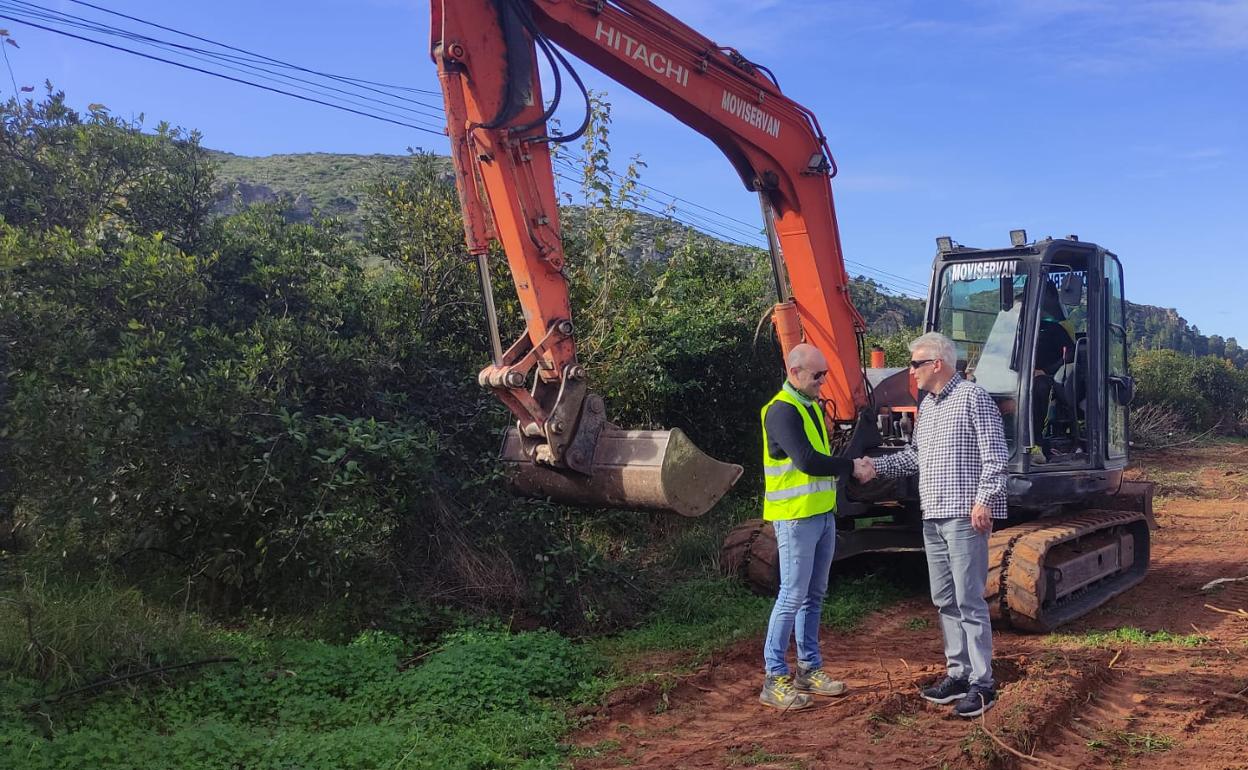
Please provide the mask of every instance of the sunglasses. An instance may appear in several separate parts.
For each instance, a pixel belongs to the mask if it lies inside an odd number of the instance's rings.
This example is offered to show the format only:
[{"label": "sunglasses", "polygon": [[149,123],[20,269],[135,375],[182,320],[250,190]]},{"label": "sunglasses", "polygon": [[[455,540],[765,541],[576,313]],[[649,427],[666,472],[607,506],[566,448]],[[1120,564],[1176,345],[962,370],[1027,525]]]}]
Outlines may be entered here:
[{"label": "sunglasses", "polygon": [[808,370],[811,374],[813,379],[822,379],[827,375],[828,371],[827,369],[819,371],[814,371]]},{"label": "sunglasses", "polygon": [[933,362],[938,359],[923,359],[919,360],[910,360],[909,365],[912,370],[916,370],[921,367],[925,365]]}]

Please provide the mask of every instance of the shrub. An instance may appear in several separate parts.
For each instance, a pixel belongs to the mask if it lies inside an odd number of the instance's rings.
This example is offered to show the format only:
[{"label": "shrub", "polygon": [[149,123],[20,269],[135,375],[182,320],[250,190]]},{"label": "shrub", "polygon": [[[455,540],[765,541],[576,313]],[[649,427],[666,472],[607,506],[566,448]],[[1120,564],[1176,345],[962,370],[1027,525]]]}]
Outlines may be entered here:
[{"label": "shrub", "polygon": [[1177,412],[1167,406],[1154,403],[1144,403],[1131,406],[1131,430],[1133,443],[1146,447],[1160,447],[1176,441],[1186,433],[1184,421]]},{"label": "shrub", "polygon": [[1204,430],[1217,425],[1231,429],[1237,415],[1248,406],[1248,372],[1235,369],[1228,360],[1211,356],[1196,358],[1169,350],[1149,350],[1137,352],[1132,358],[1131,370],[1137,381],[1135,409],[1150,405],[1163,408],[1174,413],[1189,430]]}]

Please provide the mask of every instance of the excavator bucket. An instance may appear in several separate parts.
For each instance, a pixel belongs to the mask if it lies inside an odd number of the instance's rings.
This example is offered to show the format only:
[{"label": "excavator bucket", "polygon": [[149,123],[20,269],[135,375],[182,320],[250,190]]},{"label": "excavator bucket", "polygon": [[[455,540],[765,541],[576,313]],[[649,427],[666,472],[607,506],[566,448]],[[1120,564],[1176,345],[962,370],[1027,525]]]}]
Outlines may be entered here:
[{"label": "excavator bucket", "polygon": [[578,506],[652,510],[694,517],[704,514],[727,492],[742,474],[742,466],[718,461],[703,452],[678,428],[667,431],[623,430],[608,424],[599,435],[590,475],[537,464],[524,454],[519,433],[514,427],[507,431],[501,454],[504,470],[513,488],[520,494]]}]

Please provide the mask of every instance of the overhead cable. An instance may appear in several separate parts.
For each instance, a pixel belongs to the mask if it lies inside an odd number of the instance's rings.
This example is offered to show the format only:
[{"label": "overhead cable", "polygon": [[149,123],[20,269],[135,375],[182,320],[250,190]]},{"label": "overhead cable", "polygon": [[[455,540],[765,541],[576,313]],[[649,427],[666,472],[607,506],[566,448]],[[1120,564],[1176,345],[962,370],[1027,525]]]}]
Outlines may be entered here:
[{"label": "overhead cable", "polygon": [[[23,0],[0,0],[0,18],[156,61],[377,120],[433,134],[445,135],[445,128],[417,121],[428,120],[444,123],[441,107],[394,93],[400,92],[441,95],[437,92],[328,73],[287,62],[81,0],[69,2],[235,52],[238,56],[164,40]],[[630,177],[629,182],[672,201],[661,210],[634,203],[639,210],[674,221],[735,245],[766,249],[766,243],[759,227]],[[113,36],[253,78],[249,79],[139,51],[57,28],[56,24],[96,34]],[[900,294],[925,294],[926,285],[846,258],[845,263],[867,272],[882,287]],[[344,88],[281,72],[282,68],[330,80]],[[554,158],[574,174],[584,170],[563,157]],[[600,172],[622,182],[627,178],[605,167]],[[584,183],[559,173],[560,178],[578,184]],[[378,94],[401,104],[368,95]],[[296,93],[289,88],[311,93]]]},{"label": "overhead cable", "polygon": [[174,66],[291,97],[381,121],[414,129],[437,135],[444,135],[445,131],[387,117],[345,106],[229,75],[127,48],[22,19],[0,12],[0,18],[111,49],[124,52]]},{"label": "overhead cable", "polygon": [[437,91],[384,84],[369,80],[338,75],[322,72],[290,63],[207,38],[116,11],[81,0],[69,0],[69,2],[160,29],[213,45],[304,72],[342,81],[379,87],[388,89],[427,94],[440,97],[441,93]]},{"label": "overhead cable", "polygon": [[[442,122],[441,108],[373,89],[367,89],[416,106],[384,100],[355,90],[351,90],[278,71],[243,58],[159,39],[73,15],[51,10],[23,0],[9,0],[0,4],[0,10],[8,11],[21,21],[29,22],[29,17],[99,34],[118,37],[191,59],[270,82],[285,81],[281,85],[309,91],[315,95],[330,99],[344,98],[349,103],[361,108],[401,118],[409,117]],[[382,107],[393,108],[411,114],[406,116]],[[337,78],[329,77],[336,84],[341,84]]]}]

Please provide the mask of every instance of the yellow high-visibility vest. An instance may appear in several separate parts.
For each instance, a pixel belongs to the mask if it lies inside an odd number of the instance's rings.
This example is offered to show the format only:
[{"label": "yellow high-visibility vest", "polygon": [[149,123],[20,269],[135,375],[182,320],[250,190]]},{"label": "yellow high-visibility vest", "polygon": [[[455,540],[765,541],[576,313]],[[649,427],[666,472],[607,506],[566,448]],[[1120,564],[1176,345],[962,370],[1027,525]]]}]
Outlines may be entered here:
[{"label": "yellow high-visibility vest", "polygon": [[818,424],[812,417],[809,410],[784,388],[762,408],[760,414],[763,424],[763,468],[765,476],[765,489],[763,509],[763,518],[768,521],[799,519],[834,511],[836,506],[836,478],[832,476],[813,476],[800,471],[790,458],[779,460],[772,458],[768,450],[768,438],[765,422],[768,409],[779,400],[795,407],[801,416],[806,437],[817,451],[830,455],[830,444],[823,410],[816,405]]}]

